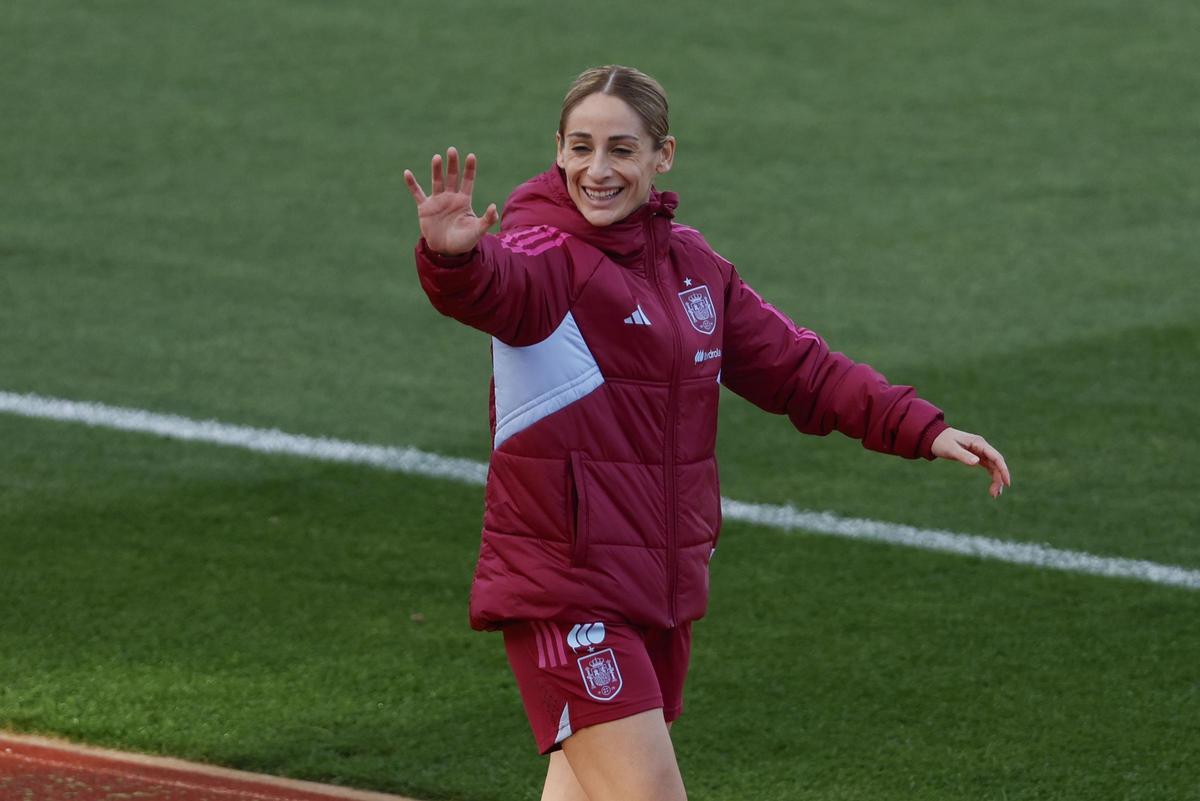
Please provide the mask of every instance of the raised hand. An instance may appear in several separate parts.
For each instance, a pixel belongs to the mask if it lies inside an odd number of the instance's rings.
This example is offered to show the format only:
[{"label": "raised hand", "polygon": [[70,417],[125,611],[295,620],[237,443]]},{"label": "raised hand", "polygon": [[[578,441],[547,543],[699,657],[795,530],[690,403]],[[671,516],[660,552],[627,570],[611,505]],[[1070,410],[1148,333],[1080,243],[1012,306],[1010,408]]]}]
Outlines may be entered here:
[{"label": "raised hand", "polygon": [[985,468],[993,478],[988,492],[994,499],[1000,496],[1004,486],[1011,486],[1011,476],[1003,456],[981,436],[951,428],[947,428],[937,436],[932,444],[932,454],[939,457],[956,460],[970,466],[979,466]]},{"label": "raised hand", "polygon": [[445,155],[446,174],[443,180],[443,160],[440,154],[432,156],[431,165],[431,194],[426,195],[410,170],[404,170],[405,182],[417,206],[421,234],[431,250],[446,255],[455,255],[470,252],[499,217],[495,204],[489,205],[483,217],[476,216],[473,210],[471,197],[476,171],[476,156],[468,153],[460,183],[458,151],[451,146]]}]

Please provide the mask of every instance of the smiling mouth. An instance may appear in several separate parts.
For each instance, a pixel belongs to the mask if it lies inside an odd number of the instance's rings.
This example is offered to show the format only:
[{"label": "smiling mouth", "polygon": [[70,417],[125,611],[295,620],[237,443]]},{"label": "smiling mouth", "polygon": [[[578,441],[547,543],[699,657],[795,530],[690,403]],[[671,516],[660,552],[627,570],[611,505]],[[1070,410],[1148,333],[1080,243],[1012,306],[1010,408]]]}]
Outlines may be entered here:
[{"label": "smiling mouth", "polygon": [[600,202],[610,200],[618,195],[623,189],[623,187],[604,189],[592,189],[588,187],[580,187],[589,200]]}]

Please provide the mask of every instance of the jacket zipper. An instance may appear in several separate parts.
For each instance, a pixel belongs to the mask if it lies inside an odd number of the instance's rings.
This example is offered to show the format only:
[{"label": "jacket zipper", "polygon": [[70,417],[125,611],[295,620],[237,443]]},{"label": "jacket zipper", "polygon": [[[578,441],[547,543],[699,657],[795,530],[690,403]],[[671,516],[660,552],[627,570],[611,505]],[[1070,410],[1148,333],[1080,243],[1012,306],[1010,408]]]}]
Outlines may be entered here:
[{"label": "jacket zipper", "polygon": [[647,240],[647,267],[662,302],[665,315],[669,318],[674,347],[671,359],[671,378],[668,390],[664,461],[664,488],[667,504],[667,536],[668,544],[667,559],[668,581],[669,626],[674,627],[677,619],[676,600],[677,572],[676,532],[677,500],[675,490],[675,453],[676,397],[679,368],[680,334],[676,315],[672,314],[667,295],[659,279],[656,263],[656,250],[653,227],[655,217],[651,215],[646,224]]}]

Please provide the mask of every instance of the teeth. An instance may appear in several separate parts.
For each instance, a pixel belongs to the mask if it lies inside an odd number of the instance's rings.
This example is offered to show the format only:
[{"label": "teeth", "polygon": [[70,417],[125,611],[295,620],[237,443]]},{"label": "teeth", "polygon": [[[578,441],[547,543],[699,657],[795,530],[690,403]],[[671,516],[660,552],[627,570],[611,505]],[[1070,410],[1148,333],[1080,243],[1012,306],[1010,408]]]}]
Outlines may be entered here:
[{"label": "teeth", "polygon": [[620,188],[616,188],[607,190],[595,190],[585,187],[584,186],[584,191],[590,199],[603,201],[612,198],[621,191]]}]

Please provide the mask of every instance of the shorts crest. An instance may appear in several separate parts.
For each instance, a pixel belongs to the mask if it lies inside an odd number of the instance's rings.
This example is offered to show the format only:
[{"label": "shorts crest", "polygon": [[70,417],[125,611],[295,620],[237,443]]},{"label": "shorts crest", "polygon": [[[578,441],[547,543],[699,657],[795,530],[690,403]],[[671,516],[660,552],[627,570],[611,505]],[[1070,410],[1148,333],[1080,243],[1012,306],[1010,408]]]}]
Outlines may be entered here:
[{"label": "shorts crest", "polygon": [[581,657],[577,660],[585,688],[589,696],[599,701],[609,701],[616,697],[623,685],[622,679],[614,652],[610,647]]}]

